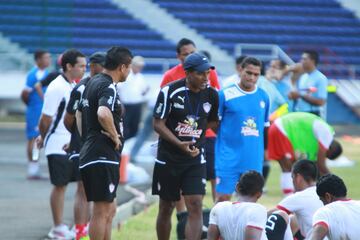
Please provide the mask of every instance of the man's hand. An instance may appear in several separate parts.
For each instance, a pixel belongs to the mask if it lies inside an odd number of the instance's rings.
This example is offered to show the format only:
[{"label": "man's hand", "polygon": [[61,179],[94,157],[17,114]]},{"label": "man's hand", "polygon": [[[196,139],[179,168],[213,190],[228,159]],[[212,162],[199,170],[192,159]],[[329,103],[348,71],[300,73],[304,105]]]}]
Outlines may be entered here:
[{"label": "man's hand", "polygon": [[43,140],[41,136],[39,135],[35,140],[36,143],[38,148],[39,148],[39,149],[43,147]]},{"label": "man's hand", "polygon": [[105,135],[111,139],[114,143],[115,147],[115,150],[119,150],[121,146],[120,138],[119,140],[120,135],[116,135],[114,136],[109,133],[105,131],[101,130],[101,133]]},{"label": "man's hand", "polygon": [[300,93],[296,91],[290,91],[288,95],[289,99],[295,100],[301,97]]},{"label": "man's hand", "polygon": [[180,142],[179,148],[183,150],[183,151],[187,153],[192,157],[196,157],[200,152],[200,151],[197,147],[193,146],[194,142],[192,141],[184,141]]},{"label": "man's hand", "polygon": [[70,143],[68,143],[63,146],[63,150],[68,153],[70,153]]}]

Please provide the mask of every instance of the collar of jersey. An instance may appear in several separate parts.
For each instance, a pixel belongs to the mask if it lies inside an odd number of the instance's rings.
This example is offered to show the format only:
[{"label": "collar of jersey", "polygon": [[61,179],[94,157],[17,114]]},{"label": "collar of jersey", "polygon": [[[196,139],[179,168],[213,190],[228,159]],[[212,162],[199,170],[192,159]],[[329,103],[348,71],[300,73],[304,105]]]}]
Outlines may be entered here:
[{"label": "collar of jersey", "polygon": [[236,86],[239,91],[245,94],[252,94],[256,93],[258,89],[257,85],[255,85],[255,89],[253,91],[249,92],[245,91],[240,88],[239,84],[235,83]]}]

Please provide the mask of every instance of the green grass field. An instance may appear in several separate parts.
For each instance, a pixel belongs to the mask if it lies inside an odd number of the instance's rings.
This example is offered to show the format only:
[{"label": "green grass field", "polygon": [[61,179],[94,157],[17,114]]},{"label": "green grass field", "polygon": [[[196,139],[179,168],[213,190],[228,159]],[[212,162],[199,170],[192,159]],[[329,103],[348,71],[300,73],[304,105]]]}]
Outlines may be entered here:
[{"label": "green grass field", "polygon": [[[133,217],[126,222],[122,224],[121,228],[113,230],[113,234],[112,239],[130,240],[137,239],[151,240],[156,239],[155,225],[157,213],[157,203],[148,208],[146,212],[143,212]],[[355,199],[360,199],[360,189],[358,181],[358,177],[360,172],[360,145],[342,141],[345,156],[352,160],[356,160],[356,164],[354,167],[346,168],[331,168],[331,171],[343,178],[348,188],[348,197]],[[277,163],[273,162],[271,166],[271,172],[266,186],[267,192],[260,200],[259,202],[269,208],[274,207],[282,198],[279,181],[280,179],[280,169]],[[209,191],[210,187],[206,186],[208,191],[204,201],[204,206],[209,207],[213,205]],[[171,239],[176,239],[176,235],[175,231],[176,225],[175,213],[172,220],[172,230]]]}]

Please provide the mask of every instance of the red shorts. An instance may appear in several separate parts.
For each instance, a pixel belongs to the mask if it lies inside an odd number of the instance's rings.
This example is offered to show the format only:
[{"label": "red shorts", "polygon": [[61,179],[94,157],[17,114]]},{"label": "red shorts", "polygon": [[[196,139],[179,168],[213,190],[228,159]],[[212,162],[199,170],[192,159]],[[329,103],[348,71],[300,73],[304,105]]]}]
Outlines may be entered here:
[{"label": "red shorts", "polygon": [[292,145],[288,139],[275,124],[272,124],[269,129],[268,134],[268,159],[271,160],[281,160],[285,158],[285,157],[289,159],[294,160],[294,151]]}]

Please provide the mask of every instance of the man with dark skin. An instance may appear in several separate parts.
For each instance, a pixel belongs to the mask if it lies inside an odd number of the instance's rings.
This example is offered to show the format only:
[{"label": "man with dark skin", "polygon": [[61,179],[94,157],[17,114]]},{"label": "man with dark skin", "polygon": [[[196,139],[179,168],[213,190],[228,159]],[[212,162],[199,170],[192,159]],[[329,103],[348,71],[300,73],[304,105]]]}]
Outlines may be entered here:
[{"label": "man with dark skin", "polygon": [[174,82],[161,89],[154,110],[154,129],[159,135],[159,144],[157,157],[154,169],[153,182],[153,194],[160,195],[159,209],[156,227],[158,239],[163,240],[169,239],[171,228],[171,216],[175,206],[176,201],[180,200],[180,192],[184,197],[186,207],[188,211],[188,217],[185,232],[186,239],[200,239],[201,232],[203,223],[202,218],[202,200],[205,193],[206,175],[206,161],[204,155],[204,142],[205,132],[207,128],[214,128],[217,124],[218,96],[216,90],[208,86],[208,74],[213,67],[209,64],[207,58],[199,54],[195,53],[190,55],[185,59],[184,66],[186,73],[186,78]]},{"label": "man with dark skin", "polygon": [[325,206],[317,210],[313,217],[313,226],[310,238],[308,239],[315,240],[321,240],[327,237],[326,239],[359,239],[360,231],[358,224],[360,220],[360,202],[358,201],[347,198],[347,189],[343,180],[339,177],[333,174],[328,174],[318,179],[317,186],[317,194]]}]

